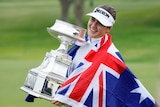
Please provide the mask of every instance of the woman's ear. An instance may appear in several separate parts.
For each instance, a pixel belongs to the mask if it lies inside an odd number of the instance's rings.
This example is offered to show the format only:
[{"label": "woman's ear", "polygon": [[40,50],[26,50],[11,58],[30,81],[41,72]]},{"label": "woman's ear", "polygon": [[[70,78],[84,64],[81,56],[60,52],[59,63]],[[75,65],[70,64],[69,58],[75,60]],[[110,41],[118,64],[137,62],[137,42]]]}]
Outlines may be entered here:
[{"label": "woman's ear", "polygon": [[110,26],[106,28],[108,29],[107,32],[108,33],[111,31],[112,27]]}]

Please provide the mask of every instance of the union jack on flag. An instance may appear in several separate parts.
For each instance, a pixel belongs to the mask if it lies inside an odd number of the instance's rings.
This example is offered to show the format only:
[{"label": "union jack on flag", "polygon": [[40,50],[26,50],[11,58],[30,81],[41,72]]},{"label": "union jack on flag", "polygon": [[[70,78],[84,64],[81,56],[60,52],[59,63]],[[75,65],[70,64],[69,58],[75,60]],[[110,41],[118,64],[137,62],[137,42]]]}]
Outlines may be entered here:
[{"label": "union jack on flag", "polygon": [[[67,104],[73,107],[157,107],[155,100],[145,88],[141,83],[134,75],[126,65],[123,60],[119,52],[112,42],[111,40],[111,36],[110,35],[106,35],[94,46],[97,48],[91,48],[93,49],[89,50],[83,61],[81,61],[74,71],[71,72],[68,78],[57,91],[54,99]],[[71,50],[67,53],[71,55],[72,55],[73,59],[76,54],[76,51],[81,47],[76,45],[71,48]]]}]

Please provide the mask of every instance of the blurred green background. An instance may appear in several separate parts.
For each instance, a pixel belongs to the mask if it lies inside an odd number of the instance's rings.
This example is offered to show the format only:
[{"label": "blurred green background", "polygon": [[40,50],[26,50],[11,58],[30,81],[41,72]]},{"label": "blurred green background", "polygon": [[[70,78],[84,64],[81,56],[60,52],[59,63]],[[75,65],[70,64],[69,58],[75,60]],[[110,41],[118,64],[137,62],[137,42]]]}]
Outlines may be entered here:
[{"label": "blurred green background", "polygon": [[[59,46],[59,42],[50,36],[45,28],[52,26],[56,19],[61,19],[61,9],[60,5],[59,0],[0,0],[0,85],[0,103],[1,107],[45,107],[55,107],[51,103],[45,100],[40,99],[36,99],[34,103],[28,103],[24,101],[27,94],[19,89],[23,85],[29,69],[38,66],[42,61],[47,51],[49,52],[51,49],[55,49]],[[112,35],[113,41],[118,49],[119,49],[128,66],[159,103],[160,91],[160,85],[159,81],[160,73],[160,11],[160,0],[98,0],[94,0],[94,4],[91,8],[89,0],[86,0],[85,5],[85,13],[92,11],[92,9],[98,5],[105,3],[109,4],[116,8],[117,12],[117,20],[115,24],[111,33]],[[73,12],[73,8],[71,5],[70,12],[70,22],[74,24],[75,22],[75,18]],[[88,17],[84,16],[84,22],[86,26]]]}]

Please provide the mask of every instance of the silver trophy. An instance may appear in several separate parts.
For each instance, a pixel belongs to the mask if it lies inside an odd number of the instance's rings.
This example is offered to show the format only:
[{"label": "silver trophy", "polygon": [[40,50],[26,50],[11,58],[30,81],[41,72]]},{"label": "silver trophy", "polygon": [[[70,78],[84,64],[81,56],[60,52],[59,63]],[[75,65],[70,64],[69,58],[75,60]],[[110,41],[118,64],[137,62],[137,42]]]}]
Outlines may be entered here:
[{"label": "silver trophy", "polygon": [[58,88],[66,79],[66,73],[69,68],[70,64],[72,63],[71,56],[70,57],[67,53],[68,49],[68,46],[74,44],[76,40],[81,41],[85,41],[84,38],[86,31],[85,29],[71,24],[60,20],[56,20],[55,24],[52,27],[48,28],[47,29],[50,35],[60,40],[60,44],[59,48],[55,50],[51,50],[50,52],[47,52],[45,57],[42,63],[38,67],[30,69],[29,71],[24,84],[20,89],[26,92],[31,95],[48,100],[52,100],[54,97],[55,93]]}]

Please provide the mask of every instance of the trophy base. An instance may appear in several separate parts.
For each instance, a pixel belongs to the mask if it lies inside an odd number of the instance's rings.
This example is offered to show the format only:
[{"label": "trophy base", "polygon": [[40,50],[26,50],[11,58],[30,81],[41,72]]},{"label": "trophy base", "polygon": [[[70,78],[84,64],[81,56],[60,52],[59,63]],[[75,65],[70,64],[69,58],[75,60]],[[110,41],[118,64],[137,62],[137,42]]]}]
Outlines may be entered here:
[{"label": "trophy base", "polygon": [[52,100],[54,98],[50,97],[47,96],[43,95],[42,95],[29,89],[25,87],[21,87],[20,89],[28,93],[29,94],[39,98],[42,98],[48,100]]},{"label": "trophy base", "polygon": [[36,97],[48,100],[52,100],[54,97],[55,93],[57,90],[65,80],[65,78],[59,75],[52,73],[53,74],[48,73],[50,74],[43,72],[37,72],[40,70],[35,68],[36,69],[31,69],[27,76],[25,81],[24,86],[20,87],[20,89],[27,93]]},{"label": "trophy base", "polygon": [[24,86],[23,86],[19,88],[25,92],[27,92],[27,93],[36,97],[40,98],[51,101],[52,99],[53,101],[54,95],[52,96],[51,97],[45,94],[42,94],[34,91]]}]

